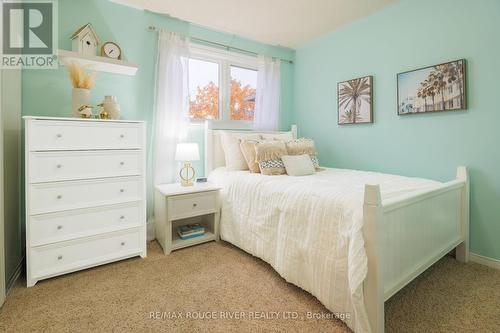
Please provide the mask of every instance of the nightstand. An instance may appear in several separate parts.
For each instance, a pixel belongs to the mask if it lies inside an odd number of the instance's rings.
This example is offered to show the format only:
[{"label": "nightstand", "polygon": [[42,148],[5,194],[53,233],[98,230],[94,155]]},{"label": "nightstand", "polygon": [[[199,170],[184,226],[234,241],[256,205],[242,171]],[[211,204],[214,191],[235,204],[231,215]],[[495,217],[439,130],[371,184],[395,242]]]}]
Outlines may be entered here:
[{"label": "nightstand", "polygon": [[[156,238],[158,242],[162,247],[166,256],[175,250],[211,241],[219,241],[219,225],[220,209],[219,192],[220,188],[209,183],[197,183],[193,186],[187,187],[183,187],[179,184],[163,184],[156,186],[155,195],[155,220]],[[180,238],[176,230],[180,226],[193,223],[199,223],[203,225],[206,231],[204,235],[184,240]]]}]

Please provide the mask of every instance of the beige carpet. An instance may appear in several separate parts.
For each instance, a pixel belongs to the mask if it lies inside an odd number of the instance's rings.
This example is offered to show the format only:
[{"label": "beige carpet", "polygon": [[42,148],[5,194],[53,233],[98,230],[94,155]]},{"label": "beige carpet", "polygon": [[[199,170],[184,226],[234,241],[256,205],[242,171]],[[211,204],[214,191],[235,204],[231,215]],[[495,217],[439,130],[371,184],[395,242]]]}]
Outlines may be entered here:
[{"label": "beige carpet", "polygon": [[[200,331],[225,332],[349,332],[348,328],[338,319],[306,319],[308,312],[320,315],[330,314],[316,299],[300,289],[287,283],[265,263],[228,244],[214,242],[178,251],[169,256],[163,256],[157,244],[151,242],[147,259],[132,259],[40,282],[35,287],[28,289],[21,282],[13,289],[0,313],[0,331],[13,332],[44,331],[49,332],[115,331],[126,332],[163,331],[195,332]],[[461,264],[447,256],[386,303],[386,327],[388,332],[453,332],[474,331],[489,332],[500,331],[500,272],[475,264]],[[218,319],[187,319],[188,311],[194,316],[215,310]],[[243,319],[219,318],[223,314],[236,316],[239,312]],[[151,318],[151,313],[157,311],[157,318]],[[275,312],[279,312],[279,319],[274,319]],[[288,310],[291,318],[285,318]],[[256,318],[265,315],[270,318]],[[253,313],[254,319],[248,318]]]}]

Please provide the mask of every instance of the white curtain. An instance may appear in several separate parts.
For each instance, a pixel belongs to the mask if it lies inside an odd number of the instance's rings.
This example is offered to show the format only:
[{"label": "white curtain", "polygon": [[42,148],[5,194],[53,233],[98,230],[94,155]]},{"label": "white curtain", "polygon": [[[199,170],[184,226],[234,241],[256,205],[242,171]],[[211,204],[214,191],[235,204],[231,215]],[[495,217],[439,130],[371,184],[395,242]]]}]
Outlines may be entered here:
[{"label": "white curtain", "polygon": [[188,127],[189,93],[188,79],[189,39],[170,32],[159,32],[157,72],[157,80],[155,102],[154,143],[153,155],[154,165],[154,185],[175,182],[177,178],[177,164],[174,158],[177,143],[184,141],[187,135]]},{"label": "white curtain", "polygon": [[256,101],[253,127],[257,130],[277,130],[279,126],[280,91],[280,59],[272,58],[263,56],[259,56],[258,63],[258,71],[256,97]]}]

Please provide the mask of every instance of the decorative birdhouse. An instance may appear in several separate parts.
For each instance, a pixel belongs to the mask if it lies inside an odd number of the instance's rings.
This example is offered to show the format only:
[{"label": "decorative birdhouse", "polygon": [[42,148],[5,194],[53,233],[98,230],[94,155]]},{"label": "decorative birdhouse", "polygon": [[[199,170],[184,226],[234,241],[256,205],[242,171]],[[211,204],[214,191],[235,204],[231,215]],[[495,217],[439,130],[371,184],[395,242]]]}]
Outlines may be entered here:
[{"label": "decorative birdhouse", "polygon": [[90,56],[96,56],[98,47],[100,41],[92,25],[88,23],[77,30],[71,37],[72,41],[72,50],[80,54]]}]

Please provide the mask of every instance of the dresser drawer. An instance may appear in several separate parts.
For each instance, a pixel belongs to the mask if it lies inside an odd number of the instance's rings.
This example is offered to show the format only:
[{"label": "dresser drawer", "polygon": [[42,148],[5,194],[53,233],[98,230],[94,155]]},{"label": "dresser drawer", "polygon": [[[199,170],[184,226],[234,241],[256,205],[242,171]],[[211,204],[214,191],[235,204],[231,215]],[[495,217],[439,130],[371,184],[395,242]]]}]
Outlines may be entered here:
[{"label": "dresser drawer", "polygon": [[29,249],[30,255],[29,269],[31,269],[31,276],[38,279],[52,275],[61,274],[118,259],[140,253],[141,249],[140,235],[141,235],[140,229],[131,229],[131,230],[101,235],[95,237],[39,247],[34,247]]},{"label": "dresser drawer", "polygon": [[64,121],[34,120],[28,123],[28,146],[30,151],[72,150],[113,149],[140,149],[143,137],[142,124],[138,123],[111,122],[79,121]]},{"label": "dresser drawer", "polygon": [[109,151],[70,151],[48,152],[32,152],[29,156],[29,179],[30,183],[85,179],[141,175],[142,174],[143,162],[142,151],[138,150],[111,150]]},{"label": "dresser drawer", "polygon": [[211,213],[217,211],[217,199],[218,191],[210,191],[201,193],[181,195],[170,197],[168,199],[168,216],[169,220],[172,220]]},{"label": "dresser drawer", "polygon": [[30,215],[41,214],[74,209],[94,207],[134,201],[139,201],[143,199],[143,179],[140,177],[126,177],[122,178],[116,178],[62,182],[33,184],[29,185],[29,200],[28,207]]},{"label": "dresser drawer", "polygon": [[141,226],[145,223],[141,208],[142,203],[138,202],[136,203],[118,205],[102,208],[94,208],[39,215],[29,217],[30,232],[30,242],[31,246],[37,246],[84,237]]}]

